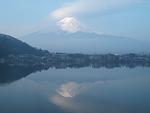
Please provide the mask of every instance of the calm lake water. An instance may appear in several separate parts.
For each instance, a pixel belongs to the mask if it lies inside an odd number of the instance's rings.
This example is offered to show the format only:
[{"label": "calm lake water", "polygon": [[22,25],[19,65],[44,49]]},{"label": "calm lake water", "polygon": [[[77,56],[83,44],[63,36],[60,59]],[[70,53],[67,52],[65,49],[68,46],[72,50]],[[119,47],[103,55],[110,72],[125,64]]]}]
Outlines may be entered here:
[{"label": "calm lake water", "polygon": [[[88,68],[81,68],[77,69],[73,68],[61,69],[50,69],[46,71],[38,72],[30,74],[27,76],[12,82],[6,83],[0,83],[0,113],[150,113],[150,68],[137,67],[133,69],[125,68],[116,68],[112,69],[100,68],[92,68],[86,67]],[[0,73],[1,75],[4,73]]]}]

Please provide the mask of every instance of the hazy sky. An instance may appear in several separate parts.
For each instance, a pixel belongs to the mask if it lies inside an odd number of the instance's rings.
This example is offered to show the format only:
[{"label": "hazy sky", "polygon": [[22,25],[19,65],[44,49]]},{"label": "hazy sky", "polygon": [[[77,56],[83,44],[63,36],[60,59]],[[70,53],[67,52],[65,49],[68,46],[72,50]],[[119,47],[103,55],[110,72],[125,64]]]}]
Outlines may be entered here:
[{"label": "hazy sky", "polygon": [[[19,37],[19,36],[33,32],[42,29],[47,28],[51,29],[61,21],[67,17],[71,17],[79,22],[86,29],[100,33],[114,35],[118,35],[125,36],[142,39],[150,40],[150,0],[0,0],[0,32],[3,33],[8,34]],[[62,27],[67,27],[63,25]]]}]

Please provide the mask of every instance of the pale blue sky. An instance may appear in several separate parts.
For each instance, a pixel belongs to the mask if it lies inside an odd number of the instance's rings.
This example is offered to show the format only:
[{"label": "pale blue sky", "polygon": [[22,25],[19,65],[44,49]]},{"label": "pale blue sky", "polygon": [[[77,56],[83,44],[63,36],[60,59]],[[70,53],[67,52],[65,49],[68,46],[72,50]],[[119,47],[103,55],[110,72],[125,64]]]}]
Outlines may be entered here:
[{"label": "pale blue sky", "polygon": [[[59,12],[64,14],[66,16],[72,16],[76,18],[90,30],[105,34],[116,35],[126,36],[150,41],[150,1],[148,0],[139,0],[139,2],[136,1],[138,0],[108,0],[110,1],[102,0],[92,0],[92,5],[90,0],[35,0],[0,0],[0,32],[3,33],[8,34],[19,37],[19,36],[30,33],[48,26],[50,27],[51,23],[54,24],[57,22],[58,18],[55,18],[51,16],[52,13],[58,10]],[[66,10],[67,7],[67,12]]]}]

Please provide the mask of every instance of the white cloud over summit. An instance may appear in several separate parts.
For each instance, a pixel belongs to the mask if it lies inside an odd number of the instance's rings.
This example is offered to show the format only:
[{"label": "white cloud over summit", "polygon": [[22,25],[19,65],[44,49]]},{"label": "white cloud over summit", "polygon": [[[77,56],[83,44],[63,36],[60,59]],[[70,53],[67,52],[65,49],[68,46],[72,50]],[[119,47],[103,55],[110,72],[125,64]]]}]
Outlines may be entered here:
[{"label": "white cloud over summit", "polygon": [[109,11],[109,10],[121,8],[129,5],[138,3],[144,1],[142,0],[76,0],[73,2],[69,2],[71,3],[66,4],[52,12],[50,15],[55,18],[57,19],[61,19],[69,16],[72,16],[84,13],[102,12],[108,11]]}]

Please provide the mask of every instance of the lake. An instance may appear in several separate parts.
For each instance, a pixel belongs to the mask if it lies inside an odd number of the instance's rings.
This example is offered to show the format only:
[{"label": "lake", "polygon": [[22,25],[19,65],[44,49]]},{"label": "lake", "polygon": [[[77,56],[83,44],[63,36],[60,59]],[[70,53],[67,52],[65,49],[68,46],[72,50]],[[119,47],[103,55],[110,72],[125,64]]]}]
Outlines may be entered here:
[{"label": "lake", "polygon": [[[7,72],[3,72],[4,70],[0,72],[0,77],[1,81],[0,88],[0,113],[150,113],[150,68],[142,67],[138,67],[130,69],[125,67],[108,69],[106,68],[94,68],[86,67],[84,68],[73,68],[59,69],[51,68],[44,71],[31,73],[27,73],[23,76],[19,78],[11,80],[10,82],[9,77],[11,78],[16,74],[17,77],[19,75],[18,70],[10,71],[14,74]],[[20,72],[24,73],[22,69]]]}]

